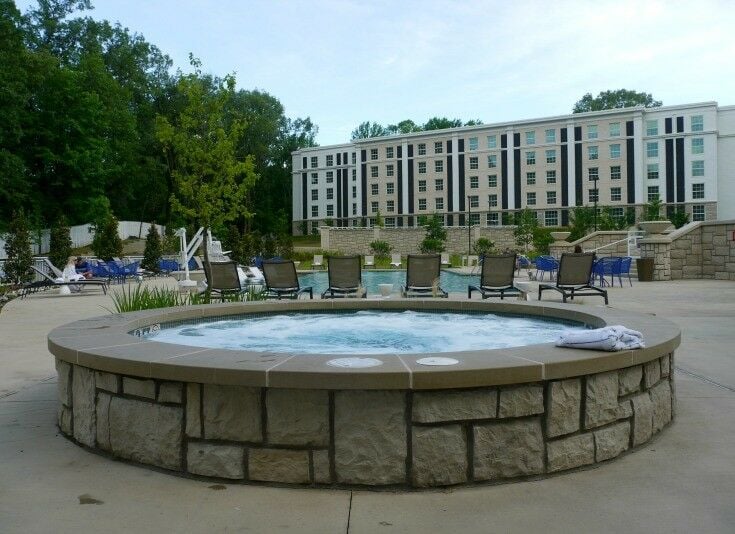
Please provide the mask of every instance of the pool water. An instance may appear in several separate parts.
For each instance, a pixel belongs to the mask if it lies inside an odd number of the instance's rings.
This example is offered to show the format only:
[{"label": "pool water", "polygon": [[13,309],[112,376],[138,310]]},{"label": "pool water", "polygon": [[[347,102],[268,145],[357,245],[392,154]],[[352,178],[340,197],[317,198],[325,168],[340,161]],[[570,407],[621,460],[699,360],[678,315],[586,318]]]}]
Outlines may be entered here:
[{"label": "pool water", "polygon": [[[397,293],[406,281],[406,270],[379,270],[371,271],[362,271],[362,282],[367,291],[369,296],[376,296],[380,294],[378,284],[393,284],[393,290]],[[466,294],[468,285],[479,285],[479,275],[465,275],[442,270],[440,277],[440,285],[446,292],[460,292]],[[328,286],[328,273],[324,271],[298,275],[301,287],[312,286],[315,294],[321,294]]]},{"label": "pool water", "polygon": [[360,311],[340,313],[291,313],[253,316],[166,327],[148,336],[155,341],[203,347],[269,352],[311,354],[380,354],[449,352],[514,347],[555,341],[564,330],[585,328],[580,324],[536,318],[483,313]]}]

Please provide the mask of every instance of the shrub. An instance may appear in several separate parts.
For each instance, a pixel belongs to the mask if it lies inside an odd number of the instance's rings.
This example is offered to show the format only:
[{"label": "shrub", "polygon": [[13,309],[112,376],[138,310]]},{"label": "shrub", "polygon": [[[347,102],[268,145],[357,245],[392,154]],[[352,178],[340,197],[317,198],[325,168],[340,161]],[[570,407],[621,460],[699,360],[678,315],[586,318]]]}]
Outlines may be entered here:
[{"label": "shrub", "polygon": [[33,256],[31,248],[31,237],[27,222],[23,210],[15,211],[8,226],[8,231],[5,237],[5,250],[7,255],[7,259],[3,267],[6,280],[13,284],[20,284],[26,282],[30,282],[33,278],[31,267],[33,263]]},{"label": "shrub", "polygon": [[683,208],[678,208],[674,211],[673,211],[669,217],[669,219],[676,229],[680,228],[689,222],[689,216]]},{"label": "shrub", "polygon": [[491,254],[495,251],[495,243],[486,238],[480,238],[473,244],[473,251],[476,255],[480,256],[484,255]]},{"label": "shrub", "polygon": [[144,252],[144,256],[141,265],[142,268],[155,273],[159,272],[159,260],[161,259],[163,252],[163,244],[154,221],[153,221],[147,234]]},{"label": "shrub", "polygon": [[554,242],[554,238],[551,235],[551,229],[544,227],[536,227],[533,232],[533,247],[536,252],[543,255],[548,255],[550,251],[550,245]]},{"label": "shrub", "polygon": [[[137,285],[112,292],[111,296],[116,313],[180,306],[212,303],[214,300],[209,292],[198,294],[180,293],[177,289],[153,288]],[[225,295],[221,300],[218,296],[217,301],[232,302],[264,300],[267,295],[259,289],[250,288],[246,293]]]},{"label": "shrub", "polygon": [[424,239],[419,246],[419,249],[423,254],[438,253],[445,251],[445,244],[447,237],[447,232],[443,225],[443,220],[439,215],[435,214],[430,217],[422,218],[419,222],[425,228],[426,234]]},{"label": "shrub", "polygon": [[54,224],[50,232],[50,248],[48,256],[51,263],[58,268],[63,269],[72,253],[72,241],[70,235],[70,229],[65,218],[62,214]]},{"label": "shrub", "polygon": [[122,255],[123,245],[118,233],[118,221],[114,215],[110,214],[105,219],[96,225],[94,238],[92,244],[92,249],[97,257],[106,261],[110,260],[114,257],[118,257]]},{"label": "shrub", "polygon": [[650,201],[645,205],[644,210],[644,221],[655,221],[662,220],[661,212],[662,202],[660,198],[655,199]]},{"label": "shrub", "polygon": [[538,226],[538,220],[535,211],[531,210],[527,208],[520,212],[516,218],[516,226],[513,231],[513,232],[517,245],[523,247],[526,252],[527,252],[534,239],[534,235]]},{"label": "shrub", "polygon": [[392,249],[390,245],[386,241],[380,240],[376,240],[372,242],[369,245],[372,252],[378,257],[387,257],[390,253]]}]

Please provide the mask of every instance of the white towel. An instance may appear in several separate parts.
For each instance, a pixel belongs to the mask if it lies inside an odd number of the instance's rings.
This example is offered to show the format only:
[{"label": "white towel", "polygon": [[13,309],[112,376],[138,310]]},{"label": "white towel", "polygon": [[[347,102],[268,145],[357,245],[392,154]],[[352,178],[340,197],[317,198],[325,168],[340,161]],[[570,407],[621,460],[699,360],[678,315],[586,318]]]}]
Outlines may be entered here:
[{"label": "white towel", "polygon": [[646,347],[640,332],[625,327],[621,325],[615,325],[602,328],[582,331],[570,331],[564,332],[556,342],[555,346],[596,350],[613,351],[629,350]]}]

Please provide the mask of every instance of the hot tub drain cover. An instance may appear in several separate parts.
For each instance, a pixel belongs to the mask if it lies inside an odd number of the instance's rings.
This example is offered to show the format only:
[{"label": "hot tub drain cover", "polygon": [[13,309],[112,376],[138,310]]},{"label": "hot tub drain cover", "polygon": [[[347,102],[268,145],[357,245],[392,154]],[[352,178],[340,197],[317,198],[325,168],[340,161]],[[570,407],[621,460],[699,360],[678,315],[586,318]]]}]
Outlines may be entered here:
[{"label": "hot tub drain cover", "polygon": [[329,360],[326,364],[335,367],[350,368],[367,368],[382,365],[383,362],[377,359],[371,358],[347,357],[349,358],[340,358]]},{"label": "hot tub drain cover", "polygon": [[417,359],[416,363],[427,366],[446,366],[455,365],[459,363],[459,361],[453,358],[441,357],[426,357],[426,358]]}]

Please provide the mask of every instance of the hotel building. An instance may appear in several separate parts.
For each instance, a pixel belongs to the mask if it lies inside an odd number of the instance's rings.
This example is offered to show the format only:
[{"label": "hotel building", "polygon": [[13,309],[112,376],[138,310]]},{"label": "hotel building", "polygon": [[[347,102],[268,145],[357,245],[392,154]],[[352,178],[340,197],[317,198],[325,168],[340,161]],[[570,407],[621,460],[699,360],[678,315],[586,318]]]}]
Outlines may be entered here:
[{"label": "hotel building", "polygon": [[334,226],[371,226],[380,212],[386,227],[415,227],[421,215],[441,214],[447,226],[503,225],[504,215],[526,208],[535,210],[542,226],[568,225],[570,210],[576,206],[609,206],[614,216],[623,217],[627,208],[635,209],[639,219],[643,205],[659,197],[669,212],[683,207],[692,220],[735,219],[735,106],[718,106],[715,101],[695,104],[648,108],[637,107],[356,140],[351,143],[303,149],[293,152],[293,231],[297,234],[311,231],[329,219]]}]

